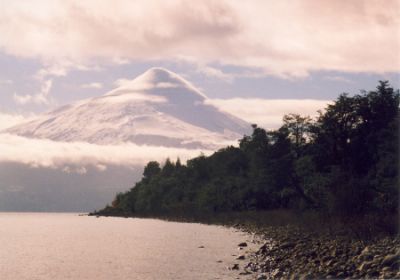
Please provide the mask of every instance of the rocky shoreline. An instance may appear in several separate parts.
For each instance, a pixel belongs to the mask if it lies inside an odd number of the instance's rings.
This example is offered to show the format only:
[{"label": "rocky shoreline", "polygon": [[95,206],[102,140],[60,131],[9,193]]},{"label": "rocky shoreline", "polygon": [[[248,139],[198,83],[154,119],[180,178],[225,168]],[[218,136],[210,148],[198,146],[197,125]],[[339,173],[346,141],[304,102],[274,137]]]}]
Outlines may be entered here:
[{"label": "rocky shoreline", "polygon": [[[400,236],[387,236],[377,237],[368,241],[350,238],[344,234],[318,233],[306,232],[294,227],[287,226],[285,227],[269,227],[257,230],[258,240],[252,242],[263,243],[256,246],[256,250],[247,253],[236,258],[235,263],[228,269],[238,270],[238,279],[317,279],[400,279],[399,267],[400,263]],[[249,232],[247,227],[238,227],[242,230]]]}]

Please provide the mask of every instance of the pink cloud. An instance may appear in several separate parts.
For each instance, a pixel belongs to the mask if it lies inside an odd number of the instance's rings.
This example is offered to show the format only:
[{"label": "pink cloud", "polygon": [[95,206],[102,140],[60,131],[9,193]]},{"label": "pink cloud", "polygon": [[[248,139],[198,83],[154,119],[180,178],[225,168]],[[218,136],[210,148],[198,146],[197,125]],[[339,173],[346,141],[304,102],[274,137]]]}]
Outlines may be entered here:
[{"label": "pink cloud", "polygon": [[262,68],[265,73],[283,76],[303,76],[314,70],[333,70],[355,72],[391,72],[400,70],[399,54],[400,44],[400,2],[396,0],[381,1],[377,0],[338,1],[334,0],[322,1],[313,0],[293,1],[263,1],[259,0],[247,1],[181,1],[177,0],[165,1],[146,0],[138,1],[119,0],[115,1],[62,1],[38,0],[33,3],[29,2],[9,1],[3,5],[0,14],[0,47],[5,53],[25,57],[39,57],[47,63],[71,61],[77,64],[88,63],[93,60],[113,63],[117,61],[163,59],[172,60],[184,57],[195,58],[199,63],[206,64],[212,62]]}]

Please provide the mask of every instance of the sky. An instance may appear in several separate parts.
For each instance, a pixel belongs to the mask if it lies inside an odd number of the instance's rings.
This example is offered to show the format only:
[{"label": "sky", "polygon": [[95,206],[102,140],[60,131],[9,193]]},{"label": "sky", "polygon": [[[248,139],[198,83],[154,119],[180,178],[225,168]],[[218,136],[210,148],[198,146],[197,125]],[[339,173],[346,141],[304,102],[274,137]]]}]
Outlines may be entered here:
[{"label": "sky", "polygon": [[[357,93],[362,89],[374,89],[379,80],[389,80],[394,87],[399,88],[400,58],[400,2],[395,0],[381,1],[377,0],[329,1],[308,0],[286,1],[169,1],[97,1],[0,1],[0,101],[1,127],[20,121],[23,116],[31,116],[80,99],[101,95],[114,88],[119,79],[132,79],[151,67],[161,66],[182,75],[222,107],[251,120],[258,120],[265,127],[276,127],[278,123],[269,123],[273,109],[282,114],[304,101],[307,114],[312,114],[324,102],[334,99],[342,92]],[[247,114],[240,109],[243,100],[256,110]],[[282,106],[282,110],[276,109],[278,104]],[[316,100],[313,107],[309,101]],[[254,112],[262,112],[264,116],[259,115]]]},{"label": "sky", "polygon": [[[352,0],[348,1],[326,0],[283,0],[279,1],[253,0],[245,1],[223,0],[186,1],[128,0],[58,0],[14,1],[0,0],[0,130],[66,104],[83,99],[102,95],[113,89],[123,81],[133,79],[151,67],[162,67],[177,73],[189,81],[209,98],[207,102],[251,122],[271,130],[280,126],[283,114],[292,112],[313,116],[341,93],[357,94],[362,90],[373,90],[380,80],[388,80],[395,89],[400,88],[400,0]],[[73,146],[0,134],[0,161],[10,161],[42,167],[60,167],[60,162],[71,164],[81,160],[95,161],[98,147],[76,142]],[[101,159],[106,162],[128,164],[149,160],[157,154],[165,154],[192,156],[194,151],[145,149],[140,150],[132,144],[129,148],[137,159],[127,158],[123,152],[127,147],[107,147]],[[79,173],[85,173],[81,167],[72,167]],[[121,155],[117,161],[114,154]],[[67,173],[72,169],[64,168]]]}]

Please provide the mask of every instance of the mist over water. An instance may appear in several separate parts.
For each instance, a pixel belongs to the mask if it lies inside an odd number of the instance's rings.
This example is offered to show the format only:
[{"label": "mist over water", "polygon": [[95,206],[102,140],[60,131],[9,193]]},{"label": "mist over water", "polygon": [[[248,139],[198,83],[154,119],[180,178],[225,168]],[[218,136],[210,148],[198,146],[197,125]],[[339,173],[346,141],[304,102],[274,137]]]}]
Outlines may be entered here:
[{"label": "mist over water", "polygon": [[0,213],[0,274],[2,280],[27,279],[185,279],[233,279],[238,274],[225,268],[235,260],[232,254],[237,254],[236,244],[246,239],[245,235],[223,227],[183,223],[167,222],[149,219],[99,218],[67,213]]}]

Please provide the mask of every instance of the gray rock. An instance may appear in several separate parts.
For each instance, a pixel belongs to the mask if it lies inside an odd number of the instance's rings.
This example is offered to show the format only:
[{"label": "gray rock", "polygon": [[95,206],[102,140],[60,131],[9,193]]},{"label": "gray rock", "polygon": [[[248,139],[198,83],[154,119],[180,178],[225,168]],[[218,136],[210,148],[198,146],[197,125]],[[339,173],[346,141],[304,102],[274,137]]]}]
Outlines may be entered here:
[{"label": "gray rock", "polygon": [[332,259],[330,260],[329,260],[324,264],[328,267],[332,267],[336,264],[334,260]]},{"label": "gray rock", "polygon": [[344,278],[346,276],[345,272],[341,271],[342,272],[339,272],[336,274],[337,278]]},{"label": "gray rock", "polygon": [[375,270],[372,270],[368,272],[368,276],[371,278],[378,278],[380,273],[379,272]]},{"label": "gray rock", "polygon": [[364,261],[371,261],[374,257],[373,255],[369,253],[367,253],[360,255],[359,258]]},{"label": "gray rock", "polygon": [[286,242],[282,243],[279,247],[282,249],[287,249],[292,248],[296,245],[293,243],[289,242]]},{"label": "gray rock", "polygon": [[388,255],[383,259],[382,264],[384,266],[390,266],[394,264],[395,263],[399,262],[399,255],[393,254],[389,254],[391,255]]},{"label": "gray rock", "polygon": [[328,255],[328,256],[323,257],[322,260],[323,262],[327,262],[333,259],[333,257]]},{"label": "gray rock", "polygon": [[268,277],[264,274],[260,274],[256,276],[258,277],[255,279],[260,280],[266,280],[267,278]]},{"label": "gray rock", "polygon": [[363,262],[358,268],[359,271],[363,272],[367,272],[371,266],[372,262]]},{"label": "gray rock", "polygon": [[281,270],[276,270],[278,269],[274,270],[271,274],[272,278],[277,278],[282,277],[283,274]]},{"label": "gray rock", "polygon": [[361,252],[361,255],[367,254],[368,253],[369,255],[370,251],[370,249],[367,245]]}]

